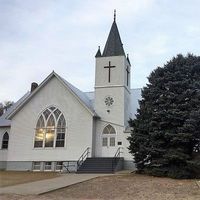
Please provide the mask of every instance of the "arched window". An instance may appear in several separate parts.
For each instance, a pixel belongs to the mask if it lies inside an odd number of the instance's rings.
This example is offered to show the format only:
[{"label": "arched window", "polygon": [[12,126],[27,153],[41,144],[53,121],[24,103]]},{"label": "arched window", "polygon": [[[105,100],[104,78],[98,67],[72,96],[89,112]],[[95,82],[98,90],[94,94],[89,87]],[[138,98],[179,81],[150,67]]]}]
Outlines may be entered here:
[{"label": "arched window", "polygon": [[35,139],[34,146],[35,148],[48,147],[64,147],[65,145],[65,138],[66,126],[66,122],[64,116],[61,112],[60,110],[55,107],[52,106],[52,107],[47,108],[40,116],[37,122],[36,127]]},{"label": "arched window", "polygon": [[114,128],[110,124],[106,126],[103,130],[102,145],[104,147],[113,147],[115,146],[115,142],[116,132]]},{"label": "arched window", "polygon": [[52,147],[54,146],[54,142],[55,126],[55,120],[53,114],[50,114],[50,117],[49,115],[46,127],[45,142],[45,147]]},{"label": "arched window", "polygon": [[58,121],[57,128],[57,134],[56,143],[56,147],[60,147],[64,146],[65,132],[65,128],[62,127],[66,127],[66,124],[65,119],[63,115],[64,114],[62,114],[59,119]]},{"label": "arched window", "polygon": [[43,145],[44,136],[45,130],[45,124],[44,120],[43,115],[41,115],[38,120],[36,127],[35,140],[34,148],[35,147],[42,147]]},{"label": "arched window", "polygon": [[7,132],[5,133],[4,134],[2,140],[2,149],[8,149],[9,135]]},{"label": "arched window", "polygon": [[106,126],[103,131],[103,134],[116,134],[115,129],[114,130],[113,126],[111,126],[110,124]]}]

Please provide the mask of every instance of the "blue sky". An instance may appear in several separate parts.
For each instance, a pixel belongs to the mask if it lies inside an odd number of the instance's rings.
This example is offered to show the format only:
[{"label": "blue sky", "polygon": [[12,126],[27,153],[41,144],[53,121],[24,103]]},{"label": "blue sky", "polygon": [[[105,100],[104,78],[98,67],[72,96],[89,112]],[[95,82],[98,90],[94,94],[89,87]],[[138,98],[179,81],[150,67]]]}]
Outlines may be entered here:
[{"label": "blue sky", "polygon": [[100,44],[102,51],[103,50],[113,19],[113,10],[117,9],[117,23],[125,51],[129,54],[130,60],[132,64],[132,88],[143,87],[147,82],[147,77],[153,69],[164,64],[178,53],[186,54],[189,52],[200,56],[200,0],[103,0],[99,1],[95,0],[9,0],[0,0],[0,101],[9,100],[16,100],[29,90],[31,82],[40,82],[53,71],[53,70],[80,89],[84,91],[93,91],[94,84],[95,60],[94,56]]}]

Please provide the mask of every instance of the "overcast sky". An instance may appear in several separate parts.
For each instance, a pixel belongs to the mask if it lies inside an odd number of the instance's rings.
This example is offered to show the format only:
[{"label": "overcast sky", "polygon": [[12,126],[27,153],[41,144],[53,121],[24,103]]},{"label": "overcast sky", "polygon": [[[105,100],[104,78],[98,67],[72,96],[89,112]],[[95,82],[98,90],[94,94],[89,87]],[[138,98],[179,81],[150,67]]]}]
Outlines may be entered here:
[{"label": "overcast sky", "polygon": [[200,0],[0,0],[0,101],[9,100],[15,101],[30,89],[31,82],[40,82],[50,74],[53,70],[70,82],[83,91],[93,91],[94,84],[95,56],[98,46],[103,50],[106,41],[113,21],[113,10],[117,9],[117,23],[125,51],[129,55],[132,66],[132,88],[136,88],[143,87],[147,82],[147,78],[152,70],[158,66],[162,66],[168,60],[179,53],[186,55],[189,52],[200,56]]}]

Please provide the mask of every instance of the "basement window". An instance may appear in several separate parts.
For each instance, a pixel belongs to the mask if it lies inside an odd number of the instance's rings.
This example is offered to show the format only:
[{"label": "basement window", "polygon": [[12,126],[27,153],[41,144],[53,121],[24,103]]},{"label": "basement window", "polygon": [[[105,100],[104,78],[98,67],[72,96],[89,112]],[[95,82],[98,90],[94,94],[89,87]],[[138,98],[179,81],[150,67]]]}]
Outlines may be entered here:
[{"label": "basement window", "polygon": [[52,162],[45,162],[44,165],[44,170],[47,171],[51,171],[52,169]]},{"label": "basement window", "polygon": [[56,161],[56,165],[55,170],[57,171],[61,171],[63,167],[63,162],[62,161],[58,161],[57,163]]},{"label": "basement window", "polygon": [[41,162],[33,162],[33,171],[40,171],[41,167]]}]

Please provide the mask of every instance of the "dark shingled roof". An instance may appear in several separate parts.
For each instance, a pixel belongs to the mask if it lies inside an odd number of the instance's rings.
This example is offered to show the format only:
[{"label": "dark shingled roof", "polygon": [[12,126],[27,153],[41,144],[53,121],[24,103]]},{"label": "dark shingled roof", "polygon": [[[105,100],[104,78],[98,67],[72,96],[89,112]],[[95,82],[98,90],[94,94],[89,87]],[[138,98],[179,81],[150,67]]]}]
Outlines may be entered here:
[{"label": "dark shingled roof", "polygon": [[114,21],[111,28],[106,44],[102,55],[103,57],[114,56],[125,55],[124,48],[123,50],[123,45],[121,41],[120,35],[115,20]]}]

